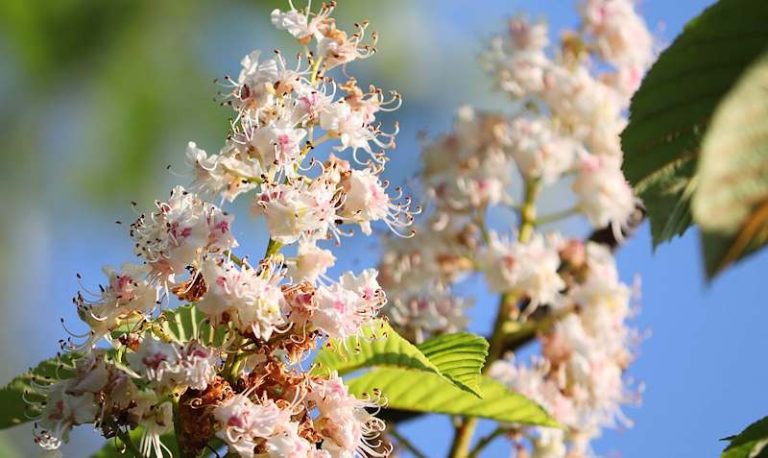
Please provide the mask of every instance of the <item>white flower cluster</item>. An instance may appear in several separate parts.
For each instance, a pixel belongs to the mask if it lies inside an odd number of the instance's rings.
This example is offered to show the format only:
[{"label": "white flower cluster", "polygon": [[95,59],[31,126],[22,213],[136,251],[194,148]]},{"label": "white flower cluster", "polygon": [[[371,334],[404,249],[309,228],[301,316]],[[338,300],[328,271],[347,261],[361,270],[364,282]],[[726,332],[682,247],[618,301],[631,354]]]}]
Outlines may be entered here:
[{"label": "white flower cluster", "polygon": [[538,428],[531,436],[535,456],[574,458],[592,456],[589,441],[600,436],[602,428],[632,425],[621,411],[622,405],[637,402],[640,393],[627,386],[624,373],[633,358],[630,350],[639,340],[636,332],[625,325],[632,313],[630,288],[620,282],[611,254],[605,247],[590,242],[585,246],[573,244],[569,247],[571,257],[578,251],[583,251],[584,264],[578,267],[580,279],[571,289],[565,300],[574,311],[555,323],[553,327],[539,336],[543,352],[530,366],[505,360],[498,361],[491,367],[490,375],[540,403],[563,425],[565,429]]},{"label": "white flower cluster", "polygon": [[[390,300],[386,312],[402,333],[416,340],[466,327],[465,306],[472,301],[455,293],[480,274],[490,290],[501,295],[498,321],[517,321],[516,329],[536,329],[528,337],[513,336],[511,344],[505,343],[504,326],[499,326],[491,338],[491,362],[490,374],[543,404],[567,429],[559,430],[510,426],[511,436],[530,439],[516,444],[522,457],[527,446],[538,457],[581,457],[590,455],[590,441],[601,434],[602,429],[628,423],[620,408],[638,397],[628,386],[625,372],[633,358],[631,350],[638,337],[627,325],[631,316],[629,288],[620,282],[611,251],[603,246],[553,233],[540,232],[541,226],[580,214],[597,230],[607,230],[620,242],[623,228],[639,204],[621,171],[622,155],[619,136],[631,96],[653,57],[652,38],[631,0],[583,0],[579,6],[582,22],[575,31],[564,32],[557,46],[550,45],[548,25],[518,17],[511,20],[505,33],[495,37],[480,59],[497,86],[514,100],[512,114],[486,113],[465,106],[458,110],[453,130],[425,145],[420,179],[429,196],[427,217],[420,222],[424,229],[407,241],[389,237],[380,267],[381,280]],[[558,200],[576,202],[572,207],[544,216],[537,214],[537,199],[542,192],[560,183],[569,184],[573,196]],[[538,337],[543,352],[530,366],[505,360],[505,354]],[[509,220],[509,212],[517,215],[518,228],[511,230],[498,222]]]},{"label": "white flower cluster", "polygon": [[482,61],[495,80],[497,87],[534,108],[533,112],[528,110],[510,123],[514,159],[523,175],[550,183],[569,171],[577,176],[572,186],[580,209],[595,226],[613,225],[617,231],[634,209],[635,199],[620,170],[622,156],[619,135],[626,122],[624,114],[645,70],[653,59],[652,38],[643,20],[636,12],[632,0],[586,0],[580,4],[583,22],[579,32],[565,32],[558,51],[548,48],[548,29],[545,23],[531,23],[522,18],[511,19],[507,34],[494,37],[489,48],[482,56]]},{"label": "white flower cluster", "polygon": [[[127,264],[118,272],[106,267],[107,284],[95,292],[78,293],[74,300],[80,316],[89,329],[81,341],[64,343],[77,357],[70,376],[33,394],[45,396],[33,406],[41,413],[34,436],[45,449],[56,449],[74,426],[93,422],[108,439],[117,436],[144,456],[166,456],[172,453],[161,436],[174,431],[185,456],[196,456],[216,437],[224,441],[232,454],[245,457],[340,457],[388,455],[390,449],[378,439],[385,425],[372,414],[380,399],[355,399],[338,376],[322,377],[308,374],[298,363],[307,358],[322,339],[357,337],[376,317],[387,301],[374,268],[332,279],[327,273],[336,261],[332,252],[318,245],[328,240],[338,243],[357,226],[367,235],[376,221],[405,237],[413,218],[407,200],[398,189],[392,196],[380,176],[386,162],[385,149],[393,147],[395,132],[383,133],[377,120],[379,112],[397,109],[401,99],[395,92],[386,97],[375,86],[363,91],[345,69],[335,72],[346,81],[336,83],[332,70],[373,54],[376,37],[366,44],[364,22],[351,35],[339,29],[331,15],[335,5],[329,1],[317,12],[293,9],[271,12],[272,24],[294,36],[305,52],[292,67],[279,52],[267,59],[256,50],[244,58],[238,79],[226,77],[224,100],[236,113],[225,146],[216,154],[209,154],[190,142],[186,154],[195,176],[190,188],[174,187],[167,201],[157,201],[153,212],[140,214],[129,230],[142,265]],[[270,238],[264,258],[254,265],[234,254],[238,244],[232,232],[234,217],[220,206],[240,197],[251,197],[253,214],[265,218]],[[184,323],[181,309],[163,310],[176,304],[174,297],[195,311],[183,332],[173,328]],[[332,144],[334,152],[324,162],[312,157],[311,151],[326,141]],[[142,427],[144,437],[138,446],[126,439],[129,430]],[[297,244],[295,255],[279,253],[289,244]],[[110,348],[95,348],[104,337]]]}]

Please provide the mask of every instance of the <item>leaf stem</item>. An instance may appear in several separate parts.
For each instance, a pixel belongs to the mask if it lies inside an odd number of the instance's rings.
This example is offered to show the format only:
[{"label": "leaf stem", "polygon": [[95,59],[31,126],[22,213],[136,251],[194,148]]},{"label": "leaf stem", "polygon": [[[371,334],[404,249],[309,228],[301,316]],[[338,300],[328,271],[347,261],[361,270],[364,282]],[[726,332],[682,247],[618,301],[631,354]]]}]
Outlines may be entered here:
[{"label": "leaf stem", "polygon": [[526,181],[524,195],[524,201],[520,213],[521,220],[518,235],[518,240],[523,243],[527,243],[530,239],[536,226],[536,201],[541,188],[541,181],[537,179]]},{"label": "leaf stem", "polygon": [[[505,325],[512,314],[519,298],[513,293],[503,293],[500,298],[497,315],[494,324],[494,328],[490,341],[488,357],[482,373],[486,373],[493,363],[504,355],[504,334]],[[518,242],[527,243],[533,234],[536,224],[536,203],[541,187],[541,182],[538,178],[525,183],[523,204],[520,209],[520,223],[518,233]],[[462,419],[456,429],[449,456],[453,458],[468,458],[473,434],[477,424],[477,418],[467,417]]]}]

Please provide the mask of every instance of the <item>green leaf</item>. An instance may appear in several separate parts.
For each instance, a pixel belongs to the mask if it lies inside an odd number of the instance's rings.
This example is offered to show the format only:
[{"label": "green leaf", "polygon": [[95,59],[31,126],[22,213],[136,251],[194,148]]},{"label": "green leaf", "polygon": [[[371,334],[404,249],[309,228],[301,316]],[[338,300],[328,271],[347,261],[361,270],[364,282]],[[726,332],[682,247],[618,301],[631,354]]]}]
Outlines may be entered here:
[{"label": "green leaf", "polygon": [[725,438],[722,440],[728,440],[730,443],[721,455],[721,458],[768,458],[768,426],[768,416],[752,424],[745,429],[738,435]]},{"label": "green leaf", "polygon": [[[40,413],[33,405],[46,399],[37,386],[50,384],[74,375],[74,361],[81,356],[75,353],[69,353],[60,357],[48,359],[42,362],[35,368],[15,378],[7,385],[0,390],[0,430],[31,421],[33,417]],[[29,405],[24,398],[34,403]]]},{"label": "green leaf", "polygon": [[343,341],[332,339],[318,353],[315,360],[316,365],[315,372],[328,373],[336,371],[340,376],[362,368],[377,366],[385,366],[406,367],[440,374],[439,370],[417,347],[401,336],[384,320],[377,320],[372,324],[362,330],[362,337],[351,337]]},{"label": "green leaf", "polygon": [[205,316],[198,310],[194,304],[190,304],[166,311],[165,311],[158,320],[162,323],[162,331],[170,338],[175,341],[182,343],[186,342],[194,338],[198,338],[201,342],[207,345],[221,345],[226,337],[226,328],[222,326],[215,328],[207,321]]},{"label": "green leaf", "polygon": [[388,367],[375,369],[359,377],[347,381],[350,392],[358,396],[369,394],[378,388],[386,400],[388,408],[418,412],[448,414],[484,418],[506,422],[557,427],[558,425],[541,406],[520,394],[510,391],[503,385],[485,376],[481,377],[479,385],[484,397],[479,398],[447,382],[437,374],[409,369]]},{"label": "green leaf", "polygon": [[630,121],[622,136],[622,145],[625,155],[623,167],[625,175],[645,203],[651,223],[654,246],[684,232],[691,224],[690,210],[687,201],[694,189],[692,182],[704,132],[723,95],[727,93],[744,71],[768,45],[768,2],[761,0],[721,0],[690,22],[670,47],[665,50],[645,78],[630,106]]},{"label": "green leaf", "polygon": [[465,332],[451,334],[447,334],[435,337],[419,345],[419,349],[439,370],[444,376],[468,390],[476,394],[481,393],[480,386],[481,372],[486,360],[489,345],[486,339],[480,336]]},{"label": "green leaf", "polygon": [[768,53],[764,53],[749,69],[723,100],[717,110],[703,141],[697,173],[697,188],[692,204],[694,219],[702,229],[706,271],[710,279],[727,266],[764,245],[768,239]]},{"label": "green leaf", "polygon": [[[430,372],[455,384],[461,389],[471,392],[476,396],[480,394],[468,386],[443,374],[437,366],[417,347],[401,336],[384,320],[376,320],[373,324],[363,329],[361,337],[350,337],[343,342],[332,339],[317,355],[315,361],[316,365],[313,371],[318,374],[326,374],[335,371],[342,375],[364,368],[378,366],[385,366],[407,368]],[[439,347],[433,347],[436,352]]]}]

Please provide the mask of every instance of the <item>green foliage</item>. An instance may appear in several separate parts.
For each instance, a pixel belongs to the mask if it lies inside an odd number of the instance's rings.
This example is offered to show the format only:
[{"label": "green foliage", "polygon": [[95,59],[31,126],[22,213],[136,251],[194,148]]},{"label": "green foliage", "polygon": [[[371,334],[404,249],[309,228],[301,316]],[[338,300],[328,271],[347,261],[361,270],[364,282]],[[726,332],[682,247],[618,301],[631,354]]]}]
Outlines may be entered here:
[{"label": "green foliage", "polygon": [[[748,213],[753,202],[731,206],[749,188],[750,197],[758,196],[757,188],[768,187],[764,166],[755,166],[759,129],[746,126],[744,115],[724,114],[725,110],[740,109],[737,102],[725,103],[736,95],[724,96],[735,87],[747,68],[762,54],[768,44],[768,3],[760,0],[721,0],[690,22],[651,69],[632,100],[629,123],[622,135],[622,145],[625,153],[624,172],[647,207],[654,246],[684,233],[694,221],[705,231],[702,239],[707,272],[710,278],[733,259],[733,233],[712,233],[709,223],[726,224],[729,229],[740,227],[741,221],[736,222],[736,216]],[[737,192],[722,189],[728,180],[747,178],[753,178],[742,183]],[[691,210],[692,203],[697,210],[692,217]],[[758,94],[753,89],[752,98]],[[737,119],[743,122],[736,126]],[[722,135],[727,130],[731,135]]]},{"label": "green foliage", "polygon": [[318,353],[316,372],[323,373],[335,370],[344,375],[362,368],[379,366],[359,377],[348,380],[350,391],[358,396],[370,395],[376,389],[380,389],[387,401],[388,408],[417,412],[473,416],[517,423],[555,425],[554,421],[540,406],[521,395],[512,392],[499,383],[480,375],[488,350],[488,342],[481,337],[468,333],[449,334],[430,339],[417,347],[402,338],[382,320],[365,331],[366,338],[359,341],[351,339],[345,343],[333,342]]},{"label": "green foliage", "polygon": [[479,398],[460,389],[434,373],[402,368],[388,367],[375,369],[359,377],[348,381],[349,391],[357,396],[369,395],[379,389],[386,400],[388,408],[427,413],[438,413],[491,419],[499,421],[534,425],[557,426],[556,422],[538,404],[519,394],[511,391],[501,384],[485,376],[481,377],[479,385],[484,397]]},{"label": "green foliage", "polygon": [[[465,384],[459,379],[455,380],[441,372],[440,368],[417,347],[399,335],[386,321],[376,320],[372,325],[364,329],[361,338],[353,337],[343,342],[332,340],[317,354],[315,373],[326,373],[335,371],[342,375],[364,368],[378,366],[386,366],[407,368],[429,372],[456,383],[461,389],[465,389],[479,396],[477,392]],[[467,375],[459,372],[461,368],[442,353],[444,344],[461,346],[463,342],[447,341],[443,344],[437,343],[428,347],[440,360],[446,366],[456,375],[466,379]],[[476,340],[464,339],[463,344],[465,352],[475,354],[478,348]]]},{"label": "green foliage", "polygon": [[756,63],[752,65],[720,104],[713,118],[702,145],[697,174],[698,186],[692,202],[694,218],[704,233],[711,236],[703,238],[706,270],[709,276],[713,276],[730,264],[765,244],[768,239],[768,54],[764,54]]},{"label": "green foliage", "polygon": [[747,67],[768,45],[768,3],[761,0],[721,0],[688,24],[684,31],[660,57],[648,74],[633,99],[630,109],[630,122],[622,136],[622,143],[625,154],[624,172],[646,205],[651,223],[654,246],[684,232],[691,224],[689,200],[695,187],[692,182],[704,133],[721,98],[727,93]]},{"label": "green foliage", "polygon": [[488,354],[489,345],[486,339],[477,335],[465,332],[448,334],[435,337],[419,345],[419,349],[439,370],[443,375],[467,390],[476,394],[480,394],[481,372]]},{"label": "green foliage", "polygon": [[721,458],[768,458],[768,428],[768,416],[764,418],[750,425],[737,435],[728,437],[723,439],[729,441],[729,444],[721,455]]},{"label": "green foliage", "polygon": [[40,413],[24,400],[24,398],[32,402],[39,402],[45,399],[40,392],[39,385],[46,385],[72,376],[74,372],[73,362],[80,356],[75,353],[70,353],[56,358],[52,358],[41,362],[38,366],[15,378],[7,385],[0,390],[0,404],[3,408],[0,412],[0,430],[31,421],[31,418]]},{"label": "green foliage", "polygon": [[164,312],[159,319],[164,334],[179,343],[184,343],[194,338],[196,338],[205,345],[211,345],[220,346],[223,342],[226,336],[226,329],[221,326],[215,329],[206,319],[204,315],[198,310],[194,304],[189,304]]}]

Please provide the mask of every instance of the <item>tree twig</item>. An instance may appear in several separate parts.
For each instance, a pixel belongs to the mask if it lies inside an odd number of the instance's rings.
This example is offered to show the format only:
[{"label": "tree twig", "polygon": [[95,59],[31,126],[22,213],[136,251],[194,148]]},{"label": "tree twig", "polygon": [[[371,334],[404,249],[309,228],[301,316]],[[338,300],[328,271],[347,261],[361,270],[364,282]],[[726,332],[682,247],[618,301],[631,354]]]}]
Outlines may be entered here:
[{"label": "tree twig", "polygon": [[494,431],[487,435],[481,438],[470,453],[469,452],[468,458],[475,458],[479,456],[479,453],[495,439],[500,436],[506,433],[507,429],[499,427],[494,430]]},{"label": "tree twig", "polygon": [[396,429],[392,428],[387,431],[389,435],[390,435],[396,439],[399,445],[406,449],[413,455],[417,458],[426,458],[428,457],[414,446],[408,439],[402,436]]}]

